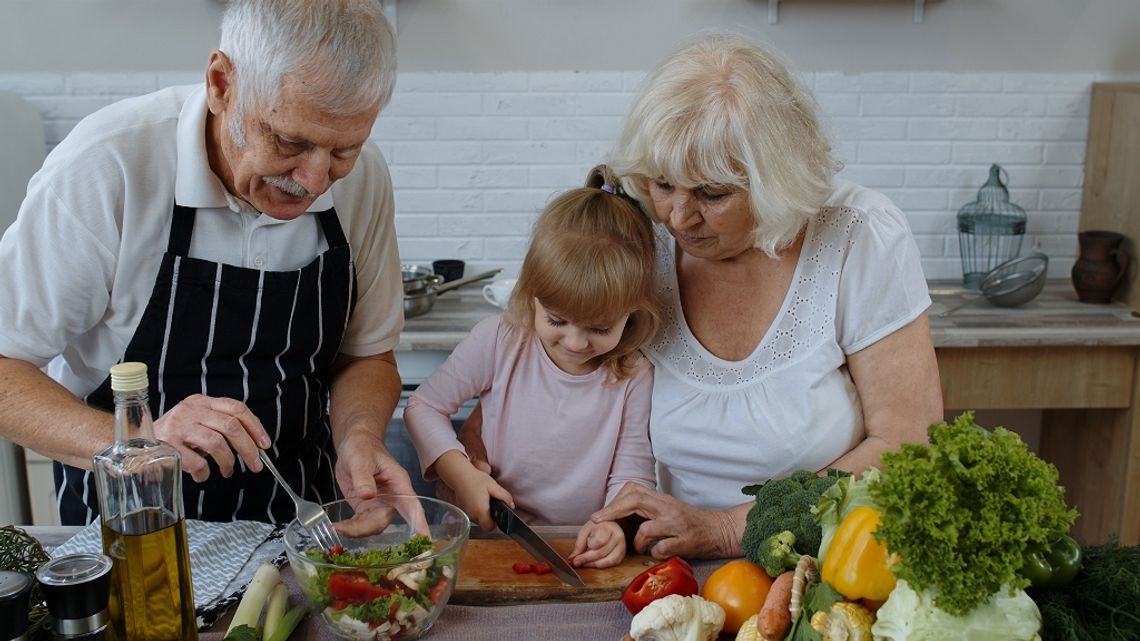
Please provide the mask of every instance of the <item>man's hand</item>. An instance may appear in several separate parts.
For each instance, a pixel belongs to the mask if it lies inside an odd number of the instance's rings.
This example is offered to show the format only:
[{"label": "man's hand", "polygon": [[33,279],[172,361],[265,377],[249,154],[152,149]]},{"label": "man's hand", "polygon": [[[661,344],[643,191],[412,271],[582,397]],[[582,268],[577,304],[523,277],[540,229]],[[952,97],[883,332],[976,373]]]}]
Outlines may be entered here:
[{"label": "man's hand", "polygon": [[415,494],[408,473],[386,449],[380,437],[365,430],[351,430],[337,445],[336,479],[345,497],[349,499],[371,499],[379,493],[388,494]]},{"label": "man's hand", "polygon": [[627,483],[606,507],[592,515],[591,521],[595,523],[618,520],[635,515],[643,519],[633,539],[634,549],[658,559],[680,556],[688,558],[726,558],[743,555],[740,545],[748,503],[723,511],[700,509],[684,503],[671,496],[657,492],[635,483]]},{"label": "man's hand", "polygon": [[191,475],[195,482],[204,482],[210,474],[207,458],[213,458],[224,477],[231,477],[238,456],[252,472],[259,472],[262,468],[258,450],[268,448],[271,444],[269,436],[260,421],[245,404],[234,399],[195,394],[185,398],[153,423],[156,437],[174,446],[181,453],[183,470]]}]

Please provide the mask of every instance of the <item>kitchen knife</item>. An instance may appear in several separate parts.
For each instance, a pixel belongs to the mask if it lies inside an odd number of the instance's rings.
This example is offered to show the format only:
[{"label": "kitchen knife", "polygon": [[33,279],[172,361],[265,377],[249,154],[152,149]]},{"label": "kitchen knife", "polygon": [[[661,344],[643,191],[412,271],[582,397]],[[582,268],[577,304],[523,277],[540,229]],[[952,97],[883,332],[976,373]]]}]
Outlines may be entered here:
[{"label": "kitchen knife", "polygon": [[567,584],[576,587],[583,587],[584,583],[570,564],[539,535],[532,529],[509,507],[502,501],[493,497],[490,500],[490,511],[496,526],[538,560],[548,563],[557,577]]}]

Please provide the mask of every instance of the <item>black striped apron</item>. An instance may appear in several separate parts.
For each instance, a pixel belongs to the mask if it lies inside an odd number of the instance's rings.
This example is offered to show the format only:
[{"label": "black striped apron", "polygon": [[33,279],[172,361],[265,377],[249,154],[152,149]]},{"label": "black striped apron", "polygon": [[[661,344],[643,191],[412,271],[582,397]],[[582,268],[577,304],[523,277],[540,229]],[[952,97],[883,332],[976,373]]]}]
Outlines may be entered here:
[{"label": "black striped apron", "polygon": [[[280,272],[261,271],[188,257],[196,210],[175,204],[171,234],[150,299],[122,360],[147,363],[152,416],[158,417],[193,393],[244,401],[265,427],[274,443],[268,452],[292,487],[310,499],[322,502],[341,498],[334,477],[335,458],[328,421],[328,370],[337,353],[355,303],[356,285],[351,253],[334,208],[317,214],[329,249],[300,270]],[[284,523],[294,516],[295,507],[268,472],[251,474],[239,459],[231,478],[223,478],[214,460],[209,458],[210,476],[201,484],[183,474],[185,517],[215,521],[244,519]],[[62,524],[81,525],[93,521],[99,511],[93,474],[55,462],[53,467]],[[109,377],[85,399],[90,406],[111,410],[113,403]]]}]

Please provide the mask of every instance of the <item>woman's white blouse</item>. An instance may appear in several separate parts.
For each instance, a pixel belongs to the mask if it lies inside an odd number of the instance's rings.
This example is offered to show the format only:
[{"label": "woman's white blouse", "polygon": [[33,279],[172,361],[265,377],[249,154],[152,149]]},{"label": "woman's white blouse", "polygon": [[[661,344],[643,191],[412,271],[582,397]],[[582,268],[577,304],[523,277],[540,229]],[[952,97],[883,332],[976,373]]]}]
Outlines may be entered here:
[{"label": "woman's white blouse", "polygon": [[823,469],[865,438],[860,400],[846,366],[846,358],[916,319],[931,304],[918,250],[903,213],[881,194],[844,181],[837,181],[833,195],[809,224],[792,282],[774,322],[750,356],[740,361],[725,361],[707,351],[690,332],[681,308],[676,275],[675,242],[663,227],[658,227],[658,267],[665,308],[663,329],[645,350],[656,367],[650,432],[661,490],[687,503],[720,510],[749,500],[740,491],[743,486],[786,475],[798,469]]}]

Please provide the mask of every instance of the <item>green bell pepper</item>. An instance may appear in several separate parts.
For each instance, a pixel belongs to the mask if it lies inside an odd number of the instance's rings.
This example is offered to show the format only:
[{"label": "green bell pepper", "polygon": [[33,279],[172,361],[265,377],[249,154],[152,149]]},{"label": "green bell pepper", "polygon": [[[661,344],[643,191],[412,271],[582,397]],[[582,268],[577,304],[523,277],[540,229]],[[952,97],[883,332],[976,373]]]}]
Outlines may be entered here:
[{"label": "green bell pepper", "polygon": [[1063,535],[1047,548],[1030,550],[1025,556],[1021,574],[1031,582],[1032,587],[1040,589],[1054,589],[1069,584],[1081,568],[1082,550],[1080,543],[1068,535]]}]

